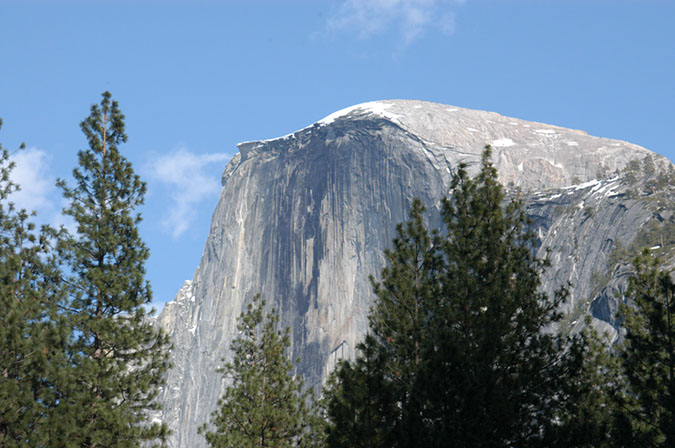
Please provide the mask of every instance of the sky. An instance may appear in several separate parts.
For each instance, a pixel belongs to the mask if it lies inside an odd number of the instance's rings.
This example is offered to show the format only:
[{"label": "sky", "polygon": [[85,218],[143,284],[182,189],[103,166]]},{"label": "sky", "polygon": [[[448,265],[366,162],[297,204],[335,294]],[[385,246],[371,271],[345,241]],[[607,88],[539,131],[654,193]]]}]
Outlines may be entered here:
[{"label": "sky", "polygon": [[383,99],[420,99],[588,131],[592,135],[630,141],[675,160],[675,2],[671,0],[245,0],[234,1],[103,0],[0,0],[0,116],[5,123],[0,133],[1,145],[12,150],[25,141],[27,149],[13,154],[18,166],[13,175],[23,190],[12,199],[20,206],[37,211],[38,222],[70,225],[59,213],[64,204],[54,184],[57,177],[68,179],[86,142],[78,126],[104,91],[110,91],[126,116],[128,140],[120,149],[148,185],[140,233],[150,248],[146,274],[153,287],[155,308],[160,309],[197,269],[221,186],[220,177],[238,142],[278,137],[296,131],[340,109],[359,103]]}]

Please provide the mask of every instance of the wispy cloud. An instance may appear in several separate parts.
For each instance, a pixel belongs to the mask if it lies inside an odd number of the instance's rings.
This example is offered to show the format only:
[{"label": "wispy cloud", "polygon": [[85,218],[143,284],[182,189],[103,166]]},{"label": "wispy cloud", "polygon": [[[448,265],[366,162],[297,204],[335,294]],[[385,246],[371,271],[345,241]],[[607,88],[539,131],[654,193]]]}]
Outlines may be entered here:
[{"label": "wispy cloud", "polygon": [[48,224],[57,228],[63,226],[72,234],[76,234],[76,225],[72,217],[63,215],[60,211],[69,204],[61,195],[60,191],[55,186],[56,177],[53,172],[52,159],[47,152],[32,146],[31,148],[14,153],[11,158],[15,163],[15,167],[11,173],[11,180],[21,188],[12,194],[7,200],[14,203],[17,209],[24,209],[29,212],[36,212],[37,216],[30,219],[37,224]]},{"label": "wispy cloud", "polygon": [[12,181],[20,186],[20,190],[15,192],[8,199],[16,204],[17,209],[24,209],[37,212],[40,217],[54,212],[55,205],[53,201],[53,196],[55,192],[55,180],[50,171],[50,162],[49,157],[45,151],[33,147],[13,154],[12,159],[16,165],[11,174]]},{"label": "wispy cloud", "polygon": [[346,32],[355,33],[362,38],[367,38],[387,31],[393,28],[397,30],[404,44],[408,45],[420,37],[430,29],[435,29],[449,35],[453,33],[455,28],[455,15],[449,6],[463,4],[465,0],[343,0],[334,13],[328,20],[327,27],[331,32]]},{"label": "wispy cloud", "polygon": [[157,156],[147,167],[151,179],[159,183],[167,190],[172,202],[163,218],[163,226],[174,238],[178,238],[187,231],[195,218],[197,205],[202,201],[220,191],[220,178],[208,172],[207,167],[215,162],[221,166],[230,159],[231,155],[222,153],[208,154],[196,154],[185,149],[180,149],[170,153]]}]

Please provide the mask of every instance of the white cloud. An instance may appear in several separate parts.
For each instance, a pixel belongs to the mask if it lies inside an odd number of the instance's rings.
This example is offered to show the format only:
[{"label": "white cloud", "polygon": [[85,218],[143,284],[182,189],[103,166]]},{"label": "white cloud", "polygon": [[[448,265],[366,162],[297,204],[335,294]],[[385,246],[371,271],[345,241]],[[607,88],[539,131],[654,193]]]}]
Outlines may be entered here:
[{"label": "white cloud", "polygon": [[407,45],[423,35],[427,30],[435,28],[446,34],[452,34],[455,28],[454,13],[448,10],[448,6],[452,4],[462,4],[465,0],[344,0],[329,19],[327,26],[330,31],[356,32],[359,37],[366,38],[386,31],[391,28],[396,28],[400,34],[404,44]]},{"label": "white cloud", "polygon": [[[64,227],[71,235],[77,235],[77,224],[71,216],[62,214],[63,213],[58,213],[54,214],[49,224],[56,228]],[[61,209],[66,208],[69,204],[65,199],[61,199]]]},{"label": "white cloud", "polygon": [[9,200],[15,203],[17,209],[25,209],[28,211],[37,211],[38,215],[42,215],[52,213],[55,206],[51,197],[55,190],[55,179],[50,175],[49,158],[46,152],[33,147],[26,150],[19,151],[12,156],[12,160],[17,164],[11,174],[12,181],[20,186],[20,190],[14,193],[10,196]]},{"label": "white cloud", "polygon": [[196,154],[184,149],[180,149],[171,153],[160,155],[149,164],[147,168],[151,179],[158,182],[168,189],[172,203],[164,217],[163,225],[173,238],[178,238],[186,231],[194,220],[198,203],[210,196],[218,193],[221,187],[219,178],[207,172],[206,167],[213,163],[219,163],[221,166],[232,157],[228,154]]}]

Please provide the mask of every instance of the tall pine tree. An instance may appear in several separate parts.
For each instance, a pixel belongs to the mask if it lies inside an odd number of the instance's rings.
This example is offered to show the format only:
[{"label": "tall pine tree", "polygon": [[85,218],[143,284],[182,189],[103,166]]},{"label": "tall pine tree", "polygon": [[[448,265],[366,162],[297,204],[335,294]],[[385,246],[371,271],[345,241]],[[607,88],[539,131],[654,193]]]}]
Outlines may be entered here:
[{"label": "tall pine tree", "polygon": [[231,383],[219,401],[219,407],[213,414],[210,422],[199,429],[213,448],[261,448],[309,447],[315,440],[311,432],[313,419],[308,404],[311,399],[310,390],[303,390],[303,382],[292,373],[293,367],[285,352],[290,345],[289,330],[281,331],[277,329],[279,319],[275,309],[268,313],[264,312],[265,302],[256,297],[241,316],[238,325],[240,336],[232,342],[233,360],[219,370]]},{"label": "tall pine tree", "polygon": [[63,396],[63,385],[68,383],[69,366],[67,352],[70,330],[59,311],[64,304],[65,294],[59,279],[60,273],[52,245],[56,233],[46,226],[38,232],[25,210],[16,210],[9,197],[19,187],[11,181],[12,164],[9,152],[0,146],[0,447],[29,447],[58,446],[60,426],[58,405]]},{"label": "tall pine tree", "polygon": [[664,270],[659,260],[651,255],[648,249],[634,261],[636,273],[630,280],[626,296],[630,301],[622,305],[619,310],[627,332],[625,342],[620,349],[622,392],[617,398],[620,410],[616,431],[616,446],[631,447],[675,447],[675,287],[670,272]]},{"label": "tall pine tree", "polygon": [[63,211],[77,223],[77,234],[60,242],[69,271],[65,280],[69,287],[71,296],[69,317],[75,329],[74,355],[77,362],[77,382],[73,387],[68,398],[69,412],[75,429],[71,439],[76,447],[136,447],[147,441],[163,441],[167,433],[166,425],[147,422],[148,411],[156,409],[158,405],[155,399],[168,365],[168,338],[147,320],[145,306],[151,302],[151,289],[145,277],[144,265],[150,253],[139,235],[140,214],[135,211],[143,203],[146,186],[135,173],[130,162],[120,153],[118,146],[126,141],[124,118],[116,101],[112,101],[110,93],[105,92],[99,105],[93,105],[89,116],[80,124],[90,146],[78,154],[79,166],[73,171],[74,185],[70,187],[63,179],[58,182],[69,205]]},{"label": "tall pine tree", "polygon": [[355,446],[367,447],[422,446],[428,441],[428,433],[420,430],[424,397],[419,388],[418,375],[426,362],[424,351],[433,331],[430,318],[434,299],[440,292],[438,277],[442,265],[438,250],[439,240],[437,235],[430,235],[423,222],[425,206],[416,198],[412,203],[408,222],[397,225],[397,235],[393,242],[393,250],[384,250],[388,265],[382,270],[381,283],[371,279],[377,299],[369,318],[371,332],[358,347],[359,355],[354,361],[343,361],[335,371],[325,392],[328,419],[327,444],[333,448]]},{"label": "tall pine tree", "polygon": [[[374,442],[366,446],[395,446],[520,447],[553,445],[551,435],[567,420],[559,409],[576,409],[564,400],[579,396],[580,386],[561,394],[561,384],[580,374],[585,365],[580,359],[585,350],[583,342],[551,331],[561,316],[559,309],[567,294],[563,288],[550,297],[540,291],[540,277],[549,263],[534,256],[536,245],[522,202],[516,199],[507,200],[490,159],[490,147],[484,152],[480,170],[474,179],[469,177],[464,166],[460,167],[452,183],[452,194],[442,203],[443,231],[429,233],[422,222],[423,206],[414,200],[409,222],[399,227],[393,250],[386,253],[388,265],[382,272],[382,280],[374,285],[377,299],[370,317],[371,333],[374,339],[353,362],[344,362],[338,370],[337,398],[329,401],[330,432],[339,433],[343,424],[330,409],[351,408],[353,416],[365,415],[361,403],[371,403],[350,392],[349,381],[369,384],[367,379],[341,379],[369,359],[370,369],[361,369],[358,373],[367,375],[372,371],[380,388],[392,402],[375,408],[385,412],[378,417],[351,422],[364,427],[375,422],[382,434],[393,430],[393,438],[371,438]],[[571,440],[571,446],[580,446],[583,441]]]},{"label": "tall pine tree", "polygon": [[540,290],[540,276],[549,263],[534,256],[536,244],[523,204],[519,199],[506,200],[502,186],[498,183],[496,170],[490,161],[491,151],[488,146],[483,154],[482,164],[476,178],[470,178],[462,166],[452,182],[452,196],[443,202],[443,220],[447,229],[440,249],[445,264],[441,278],[442,290],[434,307],[434,340],[428,347],[429,365],[420,379],[427,388],[430,401],[428,416],[434,427],[435,445],[440,446],[452,439],[458,447],[502,446],[536,446],[540,441],[542,429],[554,418],[562,369],[559,361],[564,345],[563,337],[547,330],[561,317],[559,307],[567,296],[564,288],[550,297]]}]

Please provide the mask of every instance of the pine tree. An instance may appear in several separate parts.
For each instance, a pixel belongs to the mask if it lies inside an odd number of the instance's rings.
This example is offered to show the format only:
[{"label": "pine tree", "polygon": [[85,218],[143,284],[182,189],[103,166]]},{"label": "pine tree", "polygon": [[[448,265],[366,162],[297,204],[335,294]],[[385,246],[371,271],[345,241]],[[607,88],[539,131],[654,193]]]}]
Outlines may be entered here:
[{"label": "pine tree", "polygon": [[148,411],[157,409],[155,398],[168,365],[167,337],[147,320],[145,306],[151,302],[151,289],[144,277],[149,252],[139,235],[138,226],[142,217],[134,210],[143,203],[146,186],[134,172],[132,165],[119,151],[118,145],[127,141],[123,116],[116,101],[112,101],[110,93],[104,92],[100,105],[93,105],[89,116],[80,124],[90,146],[78,154],[79,166],[73,171],[74,187],[59,179],[58,184],[69,204],[63,211],[77,223],[77,234],[62,241],[60,246],[70,274],[64,280],[69,287],[71,296],[69,317],[75,329],[73,348],[77,379],[68,397],[67,405],[74,433],[71,438],[73,446],[88,447],[136,447],[147,441],[163,441],[167,433],[166,425],[147,422]]},{"label": "pine tree", "polygon": [[[592,368],[582,360],[587,342],[552,331],[561,317],[560,306],[568,295],[564,287],[551,296],[541,293],[540,278],[549,262],[535,257],[536,242],[522,203],[519,199],[507,200],[490,159],[490,147],[484,153],[480,170],[474,179],[468,176],[464,166],[460,167],[452,183],[452,195],[442,203],[443,231],[429,233],[423,225],[423,205],[414,200],[408,223],[399,227],[393,250],[387,252],[388,265],[382,272],[382,282],[374,284],[377,300],[370,317],[370,330],[374,339],[353,363],[345,362],[338,371],[338,402],[331,402],[334,408],[339,405],[357,415],[362,403],[373,403],[345,391],[350,383],[369,384],[366,378],[343,378],[369,358],[372,369],[362,369],[355,373],[366,376],[373,372],[389,404],[377,404],[385,413],[358,423],[363,427],[374,421],[384,432],[388,426],[396,435],[383,443],[378,442],[368,446],[442,446],[473,447],[544,446],[557,444],[554,435],[570,418],[561,409],[572,411],[591,408],[590,404],[575,407],[569,400],[580,398],[581,383],[562,393],[562,385],[580,376],[584,368]],[[329,412],[333,433],[340,433],[344,423]],[[570,446],[583,446],[583,441],[575,438]]]},{"label": "pine tree", "polygon": [[0,447],[29,447],[56,446],[58,427],[55,416],[60,412],[58,405],[63,395],[62,384],[67,379],[68,369],[67,345],[71,331],[60,315],[60,308],[64,303],[65,296],[59,280],[60,273],[52,245],[56,233],[46,226],[38,232],[25,210],[16,210],[9,200],[9,195],[19,187],[10,180],[10,173],[13,166],[8,151],[0,147]]},{"label": "pine tree", "polygon": [[445,265],[441,281],[442,289],[433,318],[435,322],[434,343],[428,347],[430,363],[424,383],[430,386],[431,410],[429,417],[436,428],[437,446],[452,437],[457,446],[526,446],[539,444],[542,428],[553,419],[557,404],[557,392],[562,373],[559,358],[564,345],[562,336],[547,330],[561,318],[559,307],[566,298],[566,289],[558,290],[552,298],[540,291],[540,276],[549,263],[534,256],[536,245],[535,235],[528,231],[529,221],[521,200],[515,198],[507,201],[490,159],[491,151],[487,146],[479,173],[471,179],[462,166],[453,180],[451,197],[443,201],[443,220],[447,229],[441,248]]},{"label": "pine tree", "polygon": [[303,391],[303,381],[292,374],[293,366],[286,354],[290,341],[288,328],[284,331],[277,330],[279,318],[275,310],[265,313],[265,303],[257,296],[240,318],[238,328],[241,335],[232,342],[233,360],[219,370],[231,383],[219,401],[218,408],[213,414],[209,424],[205,424],[199,429],[211,447],[218,448],[233,448],[262,447],[276,448],[309,446],[314,439],[311,433],[312,418],[308,405],[311,398],[309,390]]},{"label": "pine tree", "polygon": [[661,262],[646,249],[634,262],[636,273],[630,280],[626,296],[630,301],[621,306],[619,312],[627,332],[625,342],[620,350],[623,393],[617,397],[620,412],[616,432],[616,446],[633,447],[675,447],[675,287],[670,272],[663,270]]},{"label": "pine tree", "polygon": [[417,377],[425,362],[423,355],[424,349],[433,332],[429,318],[433,313],[433,299],[439,292],[438,271],[442,265],[437,248],[439,243],[438,236],[429,234],[423,222],[424,205],[416,198],[412,203],[408,222],[397,225],[397,235],[393,242],[393,250],[384,250],[388,264],[382,271],[382,281],[377,283],[371,276],[371,281],[377,300],[369,317],[371,334],[358,346],[359,354],[354,361],[343,360],[332,376],[330,385],[325,392],[327,404],[327,416],[329,420],[327,443],[332,447],[360,446],[365,447],[423,446],[427,434],[420,430],[422,424],[420,420],[423,403],[422,391],[418,390]]},{"label": "pine tree", "polygon": [[396,438],[399,431],[391,424],[398,421],[400,409],[396,404],[394,384],[387,380],[386,374],[392,370],[392,364],[374,338],[369,335],[358,347],[360,354],[355,361],[343,360],[336,370],[332,373],[324,390],[325,411],[327,422],[325,430],[326,434],[326,445],[333,448],[349,448],[353,447],[366,448],[387,447],[396,446]]},{"label": "pine tree", "polygon": [[558,393],[562,398],[554,418],[545,428],[545,436],[544,446],[566,448],[574,447],[595,448],[612,448],[616,446],[612,438],[613,426],[615,422],[615,404],[612,397],[617,387],[616,379],[619,371],[618,362],[605,335],[599,335],[590,323],[592,318],[588,317],[586,323],[587,327],[576,337],[572,339],[567,349],[566,355],[560,360],[564,365],[562,370],[566,373],[564,381],[560,381]]}]

